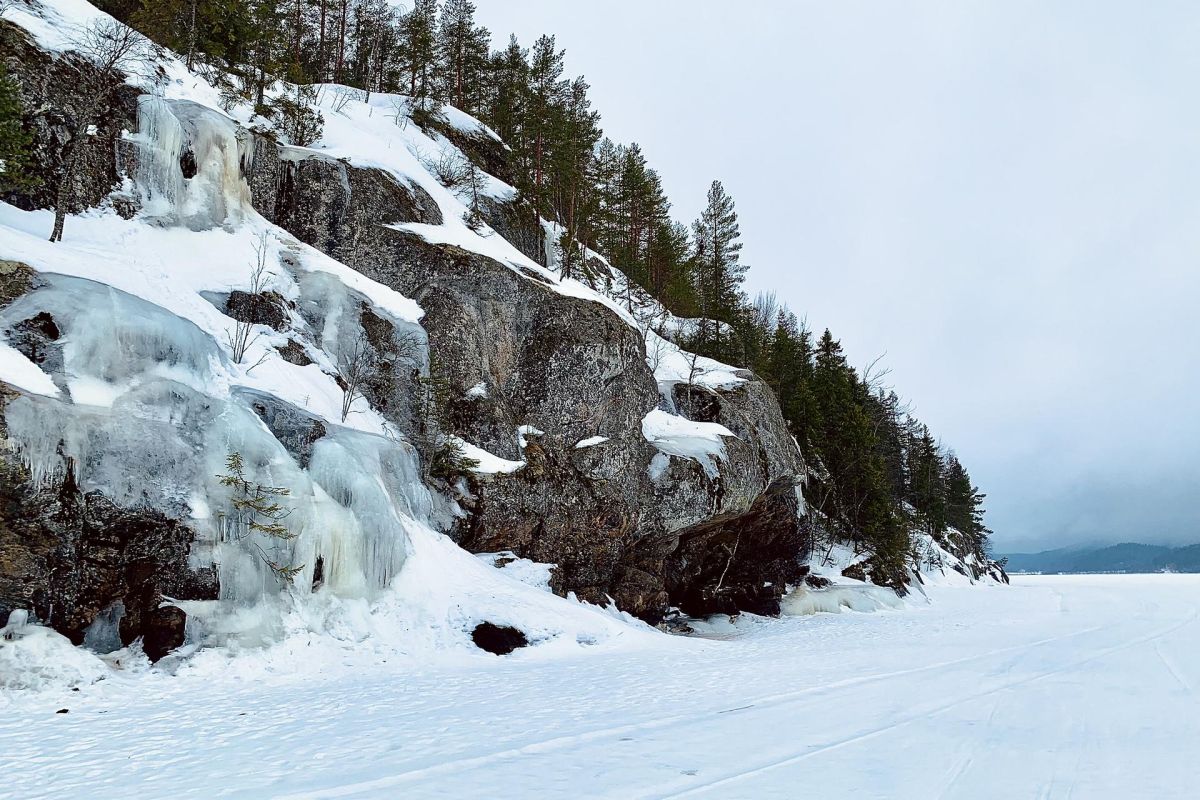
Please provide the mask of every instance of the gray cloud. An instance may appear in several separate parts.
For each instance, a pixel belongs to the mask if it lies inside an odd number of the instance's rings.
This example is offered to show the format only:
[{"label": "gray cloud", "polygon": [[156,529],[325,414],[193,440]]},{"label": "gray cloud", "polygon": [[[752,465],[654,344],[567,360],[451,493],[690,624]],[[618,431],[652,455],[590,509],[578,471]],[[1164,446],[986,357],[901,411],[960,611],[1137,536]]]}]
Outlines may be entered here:
[{"label": "gray cloud", "polygon": [[515,31],[526,45],[539,33],[556,33],[572,73],[587,75],[609,136],[641,143],[684,220],[696,216],[711,178],[721,178],[738,202],[752,289],[773,288],[815,328],[830,327],[860,365],[884,351],[897,389],[960,456],[989,496],[989,518],[999,549],[1130,539],[1175,542],[1200,540],[1195,396],[1200,386],[1200,338],[1193,332],[1200,295],[1200,114],[1193,83],[1200,70],[1200,10],[1190,1],[1143,4],[1081,2],[753,3],[613,0],[595,8],[552,0],[478,0],[480,17],[500,41]]}]

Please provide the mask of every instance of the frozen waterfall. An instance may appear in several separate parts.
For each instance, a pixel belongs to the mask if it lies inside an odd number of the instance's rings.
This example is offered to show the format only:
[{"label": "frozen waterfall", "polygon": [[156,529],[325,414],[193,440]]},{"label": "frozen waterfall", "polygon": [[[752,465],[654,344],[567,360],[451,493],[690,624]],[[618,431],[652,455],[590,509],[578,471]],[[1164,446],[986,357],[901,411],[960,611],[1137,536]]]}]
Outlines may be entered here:
[{"label": "frozen waterfall", "polygon": [[170,100],[144,94],[138,102],[138,132],[132,139],[138,147],[133,179],[146,216],[166,224],[181,224],[196,230],[237,223],[251,203],[248,187],[243,177],[243,169],[253,157],[252,135],[231,119],[211,109],[188,101]]}]

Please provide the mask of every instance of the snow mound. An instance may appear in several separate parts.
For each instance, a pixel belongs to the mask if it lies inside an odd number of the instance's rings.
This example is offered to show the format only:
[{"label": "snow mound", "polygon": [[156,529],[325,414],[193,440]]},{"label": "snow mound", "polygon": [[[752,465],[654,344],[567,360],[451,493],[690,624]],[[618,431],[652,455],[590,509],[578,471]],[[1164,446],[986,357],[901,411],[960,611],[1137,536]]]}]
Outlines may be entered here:
[{"label": "snow mound", "polygon": [[475,555],[481,561],[503,571],[507,575],[527,585],[549,592],[553,571],[556,565],[548,563],[543,563],[524,558],[519,558],[511,551],[501,551],[496,553],[480,553]]},{"label": "snow mound", "polygon": [[110,672],[108,665],[90,651],[75,647],[67,638],[48,628],[27,623],[27,611],[15,610],[10,615],[8,622],[0,631],[0,689],[42,691],[90,684],[102,679]]},{"label": "snow mound", "polygon": [[845,610],[868,613],[890,608],[894,609],[903,608],[904,602],[892,589],[866,585],[856,586],[833,586],[822,589],[812,589],[805,587],[796,587],[781,600],[781,612],[787,616],[804,616],[819,613],[841,613]]}]

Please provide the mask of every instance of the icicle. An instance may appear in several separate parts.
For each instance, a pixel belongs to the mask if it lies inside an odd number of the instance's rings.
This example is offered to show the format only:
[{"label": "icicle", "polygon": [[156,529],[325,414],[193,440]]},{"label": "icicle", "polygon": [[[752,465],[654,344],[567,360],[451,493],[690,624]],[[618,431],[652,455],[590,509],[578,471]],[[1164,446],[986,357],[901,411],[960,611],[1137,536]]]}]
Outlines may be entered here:
[{"label": "icicle", "polygon": [[184,131],[167,100],[149,95],[142,95],[138,102],[138,133],[135,141],[139,146],[135,183],[141,195],[143,211],[147,216],[172,219],[183,197],[184,183],[180,162],[184,143]]}]

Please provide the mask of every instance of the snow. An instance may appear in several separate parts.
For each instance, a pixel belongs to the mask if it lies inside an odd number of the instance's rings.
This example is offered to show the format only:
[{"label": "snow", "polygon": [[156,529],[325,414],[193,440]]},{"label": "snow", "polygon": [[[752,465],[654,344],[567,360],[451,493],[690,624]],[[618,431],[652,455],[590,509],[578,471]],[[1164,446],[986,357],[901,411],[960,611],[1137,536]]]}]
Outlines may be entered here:
[{"label": "snow", "polygon": [[107,665],[90,651],[75,647],[67,638],[48,628],[33,624],[27,624],[27,613],[23,610],[11,611],[7,624],[0,629],[0,706],[4,690],[44,690],[50,688],[69,688],[93,683],[107,676],[110,671]]},{"label": "snow", "polygon": [[[660,409],[654,409],[643,418],[642,431],[644,438],[663,454],[694,460],[699,463],[711,478],[718,474],[718,462],[726,457],[723,437],[736,438],[733,433],[720,424],[694,421],[668,413]],[[652,462],[650,469],[654,470],[656,465]]]},{"label": "snow", "polygon": [[670,388],[677,384],[696,386],[715,390],[728,389],[746,381],[737,369],[703,356],[694,356],[652,330],[647,330],[645,334],[648,362],[665,397],[670,397]]},{"label": "snow", "polygon": [[472,468],[473,472],[480,474],[505,474],[514,472],[526,466],[524,461],[516,461],[502,458],[491,453],[458,437],[452,437],[460,447],[466,457],[477,461],[478,465]]},{"label": "snow", "polygon": [[555,564],[536,562],[529,559],[519,558],[509,550],[495,553],[480,553],[475,556],[485,563],[502,570],[507,575],[521,582],[547,592],[551,591],[551,580]]},{"label": "snow", "polygon": [[599,445],[609,441],[609,437],[601,436],[598,435],[581,440],[576,443],[574,447],[576,449],[585,449]]},{"label": "snow", "polygon": [[477,135],[482,134],[500,142],[500,137],[486,125],[468,114],[448,104],[442,106],[440,113],[449,125],[460,132],[470,135]]},{"label": "snow", "polygon": [[479,382],[466,391],[464,398],[472,400],[486,399],[489,395],[487,387],[485,383]]},{"label": "snow", "polygon": [[[635,798],[791,798],[799,787],[812,796],[893,798],[1148,797],[1182,800],[1193,796],[1196,691],[1200,684],[1199,576],[1020,577],[1012,588],[938,588],[933,603],[910,602],[903,611],[767,619],[745,616],[706,639],[627,633],[588,646],[569,634],[500,659],[465,646],[432,660],[360,646],[334,650],[298,637],[289,650],[250,651],[232,659],[215,651],[175,670],[124,671],[70,693],[66,688],[3,695],[5,791],[15,797],[212,796],[300,798],[452,797]],[[504,573],[474,558],[480,575]]]},{"label": "snow", "polygon": [[900,608],[904,603],[893,590],[876,586],[862,585],[860,586],[834,586],[822,589],[811,589],[804,587],[796,587],[784,597],[781,603],[781,613],[790,616],[802,616],[820,613],[841,613],[846,610],[861,612],[872,612],[887,608]]},{"label": "snow", "polygon": [[61,392],[49,376],[23,354],[5,343],[0,342],[0,378],[12,385],[31,393],[57,397]]}]

